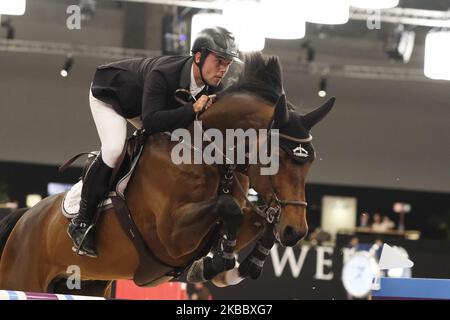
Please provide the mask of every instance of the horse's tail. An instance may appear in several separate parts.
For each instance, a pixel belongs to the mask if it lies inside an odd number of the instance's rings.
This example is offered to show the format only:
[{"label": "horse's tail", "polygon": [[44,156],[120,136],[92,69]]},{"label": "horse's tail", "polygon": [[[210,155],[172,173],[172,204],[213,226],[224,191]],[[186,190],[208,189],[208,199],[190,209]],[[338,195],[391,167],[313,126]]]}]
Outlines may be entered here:
[{"label": "horse's tail", "polygon": [[17,222],[24,214],[29,208],[22,208],[17,210],[10,213],[0,221],[0,257],[1,257],[8,238]]}]

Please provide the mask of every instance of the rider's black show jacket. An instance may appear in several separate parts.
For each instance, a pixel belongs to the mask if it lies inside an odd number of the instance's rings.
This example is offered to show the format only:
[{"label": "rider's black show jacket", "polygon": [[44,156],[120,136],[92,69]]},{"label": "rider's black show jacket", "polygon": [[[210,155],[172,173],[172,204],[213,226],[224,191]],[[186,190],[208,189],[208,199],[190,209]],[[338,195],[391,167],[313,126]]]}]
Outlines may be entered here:
[{"label": "rider's black show jacket", "polygon": [[[158,132],[171,131],[175,129],[188,127],[196,117],[193,108],[193,98],[184,104],[175,99],[175,91],[180,88],[190,90],[191,70],[194,57],[184,56],[160,56],[162,57],[129,59],[111,63],[97,67],[91,87],[93,96],[102,101],[111,105],[117,113],[128,119],[141,116],[146,132],[150,134]],[[204,94],[211,95],[221,88],[220,84],[217,88],[207,86],[198,94],[197,98]]]}]

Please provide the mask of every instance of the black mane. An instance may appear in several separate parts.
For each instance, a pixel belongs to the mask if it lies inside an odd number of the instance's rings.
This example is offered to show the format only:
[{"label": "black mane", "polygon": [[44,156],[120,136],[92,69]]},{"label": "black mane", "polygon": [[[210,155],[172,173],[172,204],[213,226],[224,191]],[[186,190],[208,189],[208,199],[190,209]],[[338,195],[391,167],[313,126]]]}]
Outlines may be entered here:
[{"label": "black mane", "polygon": [[282,72],[278,56],[263,56],[263,54],[259,52],[254,52],[244,55],[244,68],[236,83],[235,83],[219,94],[218,98],[231,93],[246,91],[253,93],[272,103],[276,103],[278,99],[284,92],[282,84]]}]

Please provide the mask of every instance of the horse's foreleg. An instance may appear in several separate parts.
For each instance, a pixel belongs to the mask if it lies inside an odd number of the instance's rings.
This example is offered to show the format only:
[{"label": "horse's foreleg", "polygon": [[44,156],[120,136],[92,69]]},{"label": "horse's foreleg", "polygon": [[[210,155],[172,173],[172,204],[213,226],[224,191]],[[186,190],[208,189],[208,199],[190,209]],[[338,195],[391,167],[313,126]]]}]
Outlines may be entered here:
[{"label": "horse's foreleg", "polygon": [[236,285],[246,278],[257,279],[261,274],[264,263],[270,252],[275,242],[275,236],[273,230],[273,226],[269,225],[266,225],[265,230],[261,238],[257,242],[253,250],[252,251],[237,268],[224,272],[211,281],[217,286],[222,287],[232,285]]},{"label": "horse's foreleg", "polygon": [[234,268],[236,261],[234,255],[234,251],[236,244],[237,232],[242,223],[243,215],[239,206],[232,196],[228,195],[221,195],[218,200],[214,209],[223,225],[224,233],[217,246],[212,252],[212,257],[208,256],[194,262],[189,270],[187,278],[189,282],[202,282],[210,280],[220,273]]},{"label": "horse's foreleg", "polygon": [[263,265],[271,250],[275,242],[275,236],[272,224],[266,226],[263,236],[259,239],[251,253],[248,255],[240,265],[238,270],[240,277],[245,278],[249,277],[253,279],[257,279],[260,275],[262,271]]}]

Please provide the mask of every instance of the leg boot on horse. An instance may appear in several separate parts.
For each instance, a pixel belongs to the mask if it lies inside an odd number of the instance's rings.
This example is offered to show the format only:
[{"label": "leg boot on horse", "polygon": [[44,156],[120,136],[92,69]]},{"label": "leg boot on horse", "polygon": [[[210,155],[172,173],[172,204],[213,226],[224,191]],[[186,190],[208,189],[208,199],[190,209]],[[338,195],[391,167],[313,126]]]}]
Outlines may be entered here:
[{"label": "leg boot on horse", "polygon": [[104,163],[100,154],[96,157],[87,171],[83,184],[81,195],[80,208],[78,216],[72,219],[68,227],[68,233],[74,242],[74,251],[80,255],[85,255],[92,257],[97,257],[97,253],[95,243],[94,221],[94,216],[97,211],[98,204],[104,199],[109,190],[109,183],[112,172],[113,169]]}]

